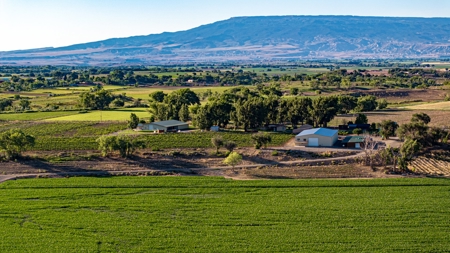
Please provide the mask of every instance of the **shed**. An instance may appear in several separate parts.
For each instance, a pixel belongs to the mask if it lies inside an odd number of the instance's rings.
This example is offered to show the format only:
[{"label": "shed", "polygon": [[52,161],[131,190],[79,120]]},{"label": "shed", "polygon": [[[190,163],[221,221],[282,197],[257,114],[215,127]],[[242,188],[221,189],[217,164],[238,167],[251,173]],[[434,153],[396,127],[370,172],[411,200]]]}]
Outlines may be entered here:
[{"label": "shed", "polygon": [[338,130],[331,129],[325,128],[315,128],[313,129],[305,130],[303,131],[295,137],[295,144],[299,146],[304,146],[302,145],[313,147],[330,147],[334,145],[338,139]]},{"label": "shed", "polygon": [[364,146],[365,138],[364,136],[348,136],[342,140],[342,145],[343,147],[352,148],[360,148]]},{"label": "shed", "polygon": [[292,133],[297,134],[298,134],[305,130],[311,129],[314,127],[308,124],[304,124],[306,125],[303,125],[298,128],[293,130]]},{"label": "shed", "polygon": [[175,120],[170,120],[166,121],[154,122],[151,123],[139,124],[138,127],[139,130],[154,131],[175,132],[179,130],[185,130],[189,129],[189,124],[181,121]]},{"label": "shed", "polygon": [[285,132],[286,130],[286,126],[283,124],[269,124],[267,128],[267,130],[275,132]]}]

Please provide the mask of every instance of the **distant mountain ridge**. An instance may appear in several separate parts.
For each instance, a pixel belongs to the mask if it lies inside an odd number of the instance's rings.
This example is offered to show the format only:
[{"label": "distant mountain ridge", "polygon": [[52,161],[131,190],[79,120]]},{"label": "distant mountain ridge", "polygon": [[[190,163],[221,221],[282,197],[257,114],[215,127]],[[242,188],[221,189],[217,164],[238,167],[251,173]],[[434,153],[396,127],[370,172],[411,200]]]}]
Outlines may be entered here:
[{"label": "distant mountain ridge", "polygon": [[277,60],[314,59],[367,58],[434,58],[450,56],[450,18],[406,18],[384,17],[332,16],[268,16],[266,17],[238,17],[205,25],[185,31],[112,39],[57,48],[48,48],[18,51],[0,52],[0,64],[48,64],[93,65],[148,64],[173,63],[241,61],[255,62]]}]

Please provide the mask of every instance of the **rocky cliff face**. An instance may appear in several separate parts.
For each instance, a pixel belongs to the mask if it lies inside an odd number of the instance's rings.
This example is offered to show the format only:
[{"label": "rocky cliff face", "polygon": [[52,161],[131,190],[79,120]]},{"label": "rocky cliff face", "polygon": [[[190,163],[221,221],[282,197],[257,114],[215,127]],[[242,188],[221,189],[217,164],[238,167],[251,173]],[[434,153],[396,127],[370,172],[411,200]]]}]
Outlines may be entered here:
[{"label": "rocky cliff face", "polygon": [[6,52],[0,52],[0,64],[67,64],[88,65],[140,64],[163,63],[242,61],[256,61],[303,59],[348,58],[413,58],[450,56],[450,18],[401,18],[379,17],[329,16],[270,16],[268,17],[239,17],[202,26],[186,31],[113,39],[65,47]]}]

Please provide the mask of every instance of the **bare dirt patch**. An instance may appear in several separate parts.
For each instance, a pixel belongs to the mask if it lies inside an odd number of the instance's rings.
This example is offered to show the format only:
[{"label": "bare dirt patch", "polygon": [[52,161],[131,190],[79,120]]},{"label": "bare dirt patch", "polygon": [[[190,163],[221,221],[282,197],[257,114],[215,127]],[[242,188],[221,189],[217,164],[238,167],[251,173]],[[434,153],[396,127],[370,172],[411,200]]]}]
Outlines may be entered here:
[{"label": "bare dirt patch", "polygon": [[[369,123],[375,122],[376,123],[380,122],[384,120],[391,120],[400,124],[408,123],[411,119],[413,114],[422,112],[428,114],[431,119],[430,126],[436,126],[441,127],[450,125],[450,111],[426,110],[386,110],[382,111],[379,111],[363,113],[368,116]],[[347,115],[342,115],[338,116],[332,121],[330,125],[337,125],[342,124],[343,121],[354,121],[355,117],[352,113]]]}]

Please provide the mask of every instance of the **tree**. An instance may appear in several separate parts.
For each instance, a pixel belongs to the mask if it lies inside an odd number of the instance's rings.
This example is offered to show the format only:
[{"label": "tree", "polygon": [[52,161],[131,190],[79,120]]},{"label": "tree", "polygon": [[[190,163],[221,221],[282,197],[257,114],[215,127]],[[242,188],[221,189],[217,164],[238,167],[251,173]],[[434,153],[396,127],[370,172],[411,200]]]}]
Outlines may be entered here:
[{"label": "tree", "polygon": [[128,122],[128,128],[132,129],[136,129],[139,123],[139,117],[136,116],[136,114],[132,113],[130,115],[130,120]]},{"label": "tree", "polygon": [[364,114],[359,113],[356,118],[355,123],[356,124],[366,124],[368,123],[368,119],[366,115]]},{"label": "tree", "polygon": [[30,108],[31,102],[27,99],[21,99],[19,103],[19,105],[21,108],[21,110],[26,110]]},{"label": "tree", "polygon": [[380,125],[380,134],[383,138],[384,139],[389,139],[389,137],[394,136],[396,131],[398,127],[398,125],[397,123],[390,120],[383,120]]},{"label": "tree", "polygon": [[232,166],[233,170],[236,165],[238,165],[242,160],[242,156],[236,152],[231,152],[228,156],[228,157],[224,159],[223,163],[225,163],[227,165]]},{"label": "tree", "polygon": [[338,113],[342,114],[346,114],[355,109],[358,99],[355,97],[348,95],[341,95],[339,96],[338,97]]},{"label": "tree", "polygon": [[5,154],[7,160],[20,156],[21,152],[26,151],[29,147],[33,147],[35,144],[35,139],[33,136],[26,134],[20,129],[11,129],[7,131],[0,134],[0,148]]},{"label": "tree", "polygon": [[224,144],[224,141],[222,137],[223,136],[216,136],[211,139],[212,146],[213,145],[216,149],[216,154],[220,153],[219,152],[220,146],[221,148]]},{"label": "tree", "polygon": [[257,129],[261,127],[266,117],[266,109],[263,100],[259,98],[251,98],[246,101],[239,101],[234,105],[236,109],[234,114],[232,115],[236,126],[242,126],[246,132],[248,129]]},{"label": "tree", "polygon": [[150,102],[163,102],[165,97],[168,95],[166,94],[162,91],[156,91],[154,92],[149,94],[150,100]]},{"label": "tree", "polygon": [[117,98],[113,100],[112,104],[116,107],[122,107],[126,104],[125,103],[122,99],[118,98]]},{"label": "tree", "polygon": [[[293,126],[293,128],[296,128],[296,126],[299,122],[303,123],[306,119],[310,117],[310,114],[309,114],[311,106],[312,106],[312,102],[311,98],[303,98],[305,97],[299,98],[297,97],[287,102],[287,111],[286,118]],[[284,105],[283,101],[280,105],[284,106]]]},{"label": "tree", "polygon": [[98,144],[98,148],[101,152],[102,156],[106,157],[107,156],[109,152],[111,152],[115,150],[116,141],[117,137],[115,136],[111,136],[101,135],[96,141]]},{"label": "tree", "polygon": [[185,103],[181,108],[179,112],[178,113],[179,119],[182,121],[187,122],[189,119],[189,109],[187,105]]},{"label": "tree", "polygon": [[355,134],[359,135],[363,133],[363,132],[361,128],[356,128],[351,132],[354,134]]},{"label": "tree", "polygon": [[270,135],[266,133],[257,133],[252,135],[251,137],[253,141],[256,149],[260,149],[263,145],[266,149],[268,143],[269,144],[272,140],[272,139]]},{"label": "tree", "polygon": [[424,113],[415,113],[417,114],[413,114],[411,121],[412,122],[419,123],[423,123],[427,125],[431,120],[430,116]]},{"label": "tree", "polygon": [[0,99],[0,111],[3,111],[8,107],[12,106],[13,102],[13,100],[11,99]]},{"label": "tree", "polygon": [[355,109],[355,111],[359,112],[374,111],[377,107],[377,102],[376,97],[372,95],[367,95],[369,96],[363,96],[359,98],[358,97],[357,105]]},{"label": "tree", "polygon": [[119,151],[119,154],[124,158],[129,157],[133,155],[137,148],[145,148],[145,143],[142,141],[136,138],[128,136],[121,135],[119,136],[101,136],[95,141],[99,144],[98,149],[101,150],[102,155],[105,156],[110,152],[115,151]]},{"label": "tree", "polygon": [[406,139],[417,140],[421,143],[423,143],[423,144],[427,142],[427,138],[428,126],[426,125],[422,122],[413,122],[409,123],[403,124],[397,129],[397,136],[401,139],[405,140]]},{"label": "tree", "polygon": [[327,127],[328,122],[330,122],[337,114],[338,109],[336,105],[337,105],[338,99],[336,96],[332,96],[328,97],[319,97],[314,100],[313,99],[312,105],[310,108],[310,117],[312,122],[313,122],[315,127],[319,127],[321,124],[323,127]]},{"label": "tree", "polygon": [[388,104],[388,103],[386,99],[382,98],[382,99],[377,100],[377,110],[381,110],[387,108]]},{"label": "tree", "polygon": [[417,140],[407,139],[400,149],[399,166],[401,170],[407,170],[407,165],[409,161],[411,161],[414,156],[420,151],[421,147],[420,143]]},{"label": "tree", "polygon": [[291,89],[290,87],[290,95],[294,95],[294,96],[298,95],[299,91],[300,90],[296,87],[292,87]]},{"label": "tree", "polygon": [[236,142],[232,141],[225,141],[223,145],[225,149],[226,149],[230,152],[232,152],[237,146]]},{"label": "tree", "polygon": [[144,142],[136,138],[122,135],[117,137],[116,142],[116,147],[115,145],[116,150],[118,150],[120,154],[123,158],[129,157],[133,155],[137,148],[145,148],[145,146],[146,146]]}]

